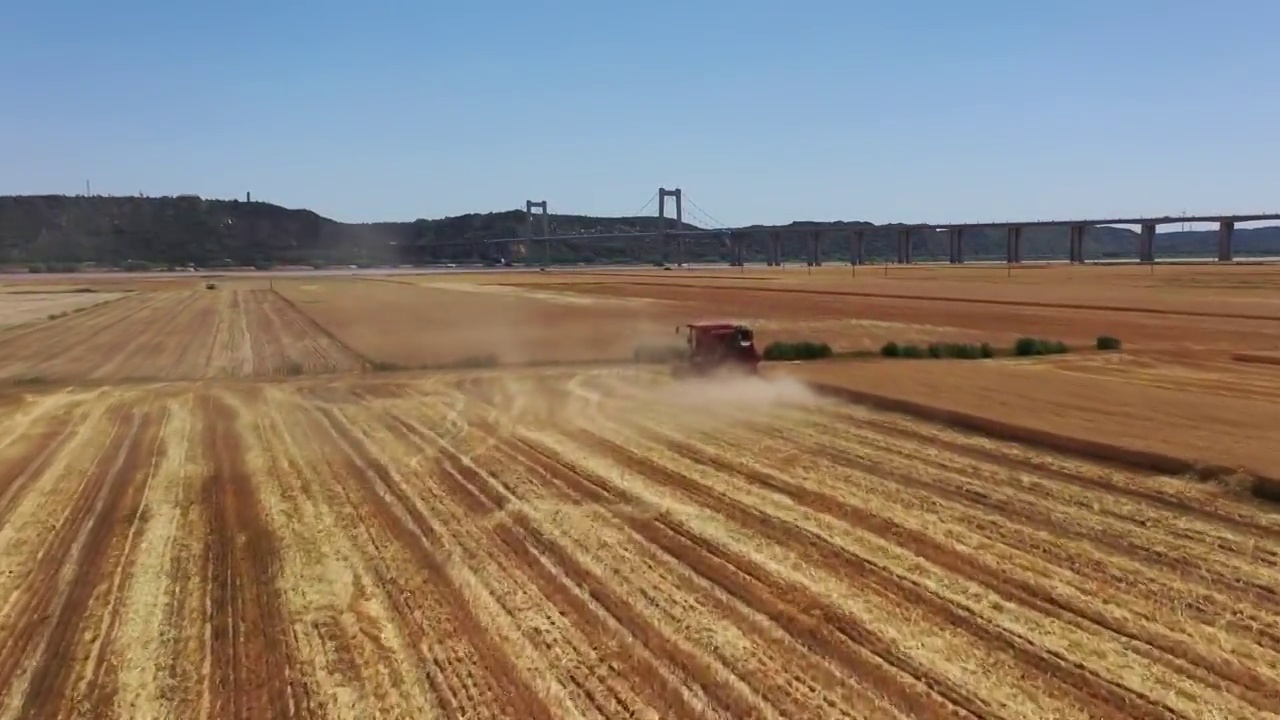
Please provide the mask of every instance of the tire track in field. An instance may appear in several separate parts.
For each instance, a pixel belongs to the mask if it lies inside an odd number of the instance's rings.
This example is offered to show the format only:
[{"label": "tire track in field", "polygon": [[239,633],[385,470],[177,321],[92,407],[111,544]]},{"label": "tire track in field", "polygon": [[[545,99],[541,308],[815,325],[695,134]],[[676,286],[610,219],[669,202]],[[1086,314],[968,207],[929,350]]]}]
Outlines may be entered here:
[{"label": "tire track in field", "polygon": [[[1254,698],[1254,702],[1260,702],[1265,703],[1269,701],[1266,697],[1256,696]],[[750,446],[750,439],[743,441],[734,441],[741,443],[740,447],[745,447]],[[626,412],[627,411],[623,410],[618,413],[623,416],[630,417],[630,413]],[[1255,681],[1255,685],[1267,682],[1265,681]],[[772,428],[772,433],[776,433],[777,428],[776,427]],[[765,435],[763,430],[759,439],[762,439]],[[1186,670],[1186,666],[1180,666],[1182,670]],[[667,440],[663,439],[664,440],[658,440],[658,442],[664,442]],[[678,448],[682,451],[686,448]],[[1203,681],[1204,677],[1202,674],[1201,678]],[[756,481],[760,480],[757,476]],[[1247,691],[1245,694],[1248,695]],[[703,458],[704,460],[707,458]]]},{"label": "tire track in field", "polygon": [[[1030,495],[1017,501],[997,506],[990,506],[991,490],[979,491],[968,478],[988,476],[994,465],[985,470],[979,467],[959,468],[949,465],[937,465],[934,470],[945,475],[954,473],[953,487],[917,481],[911,476],[887,469],[894,467],[896,457],[908,457],[922,467],[929,467],[916,459],[938,453],[927,447],[884,446],[884,452],[870,458],[866,457],[866,446],[883,442],[865,433],[855,436],[856,440],[842,438],[837,444],[851,443],[843,450],[834,450],[829,426],[811,422],[815,434],[805,441],[794,437],[795,425],[787,426],[794,439],[781,443],[771,440],[772,431],[761,422],[754,431],[738,432],[718,431],[716,438],[705,438],[710,442],[726,449],[741,446],[754,445],[760,448],[760,457],[767,458],[783,452],[799,452],[801,458],[807,455],[821,458],[827,463],[820,467],[801,459],[793,460],[788,469],[794,472],[801,466],[815,477],[842,467],[891,480],[904,486],[919,488],[925,498],[939,494],[982,512],[990,512],[992,527],[1008,527],[1008,519],[1021,520],[1023,527],[1050,530],[1061,538],[1075,537],[1081,543],[1093,541],[1097,533],[1083,528],[1073,532],[1072,527],[1063,525],[1059,518],[1100,512],[1087,507],[1074,508],[1068,504],[1055,511],[1037,512],[1034,517],[1027,516],[1025,508],[1038,508],[1040,504],[1035,496]],[[1247,668],[1249,661],[1242,662],[1207,659],[1194,649],[1205,642],[1170,638],[1164,642],[1164,648],[1173,656],[1200,658],[1197,662],[1233,682],[1242,683],[1259,692],[1266,691],[1275,683],[1275,679],[1263,679]],[[1074,567],[1078,573],[1082,564],[1090,564],[1091,553],[1087,548],[1082,556],[1060,553],[1053,561],[1060,567]],[[1023,538],[1019,541],[1008,541],[1010,547],[1025,548],[1029,546],[1059,550],[1058,544]],[[969,527],[978,521],[974,516],[949,520],[957,527]],[[1102,566],[1110,575],[1106,582],[1125,584],[1124,578],[1116,575],[1114,569]],[[1266,629],[1256,626],[1256,622],[1268,622],[1263,616],[1247,621],[1254,632],[1267,633]],[[1175,530],[1171,534],[1183,541],[1194,543],[1202,539],[1194,535],[1184,535]],[[937,514],[940,509],[936,506],[920,507],[920,513]],[[1270,666],[1274,661],[1259,658],[1251,661],[1256,666]],[[667,436],[653,441],[679,444],[680,438]],[[1122,547],[1130,545],[1123,533],[1110,543],[1119,542]],[[1172,559],[1168,570],[1176,576],[1182,571]],[[1221,623],[1223,614],[1206,621],[1211,628]],[[1240,598],[1233,596],[1230,605],[1240,604]],[[1171,615],[1168,620],[1175,627],[1180,624]],[[871,415],[863,423],[877,422]],[[1192,612],[1194,608],[1184,608],[1178,612]],[[1091,614],[1087,608],[1080,613],[1086,616]],[[931,472],[924,476],[941,477]],[[918,427],[902,422],[908,428]],[[850,458],[862,458],[851,463]],[[874,493],[880,492],[872,489],[865,492]],[[1171,587],[1176,595],[1179,588]],[[1169,658],[1159,658],[1164,663]],[[1224,598],[1223,608],[1228,606]]]},{"label": "tire track in field", "polygon": [[327,328],[297,306],[297,304],[285,295],[273,289],[267,291],[272,298],[271,305],[280,308],[279,316],[288,318],[288,322],[300,330],[303,337],[312,338],[311,342],[325,346],[324,354],[334,362],[335,366],[344,369],[365,369],[375,364],[371,359],[343,342]]},{"label": "tire track in field", "polygon": [[242,466],[245,458],[235,410],[226,401],[211,395],[203,398],[203,447],[209,467],[204,483],[202,502],[208,525],[204,574],[208,579],[208,609],[210,672],[208,680],[212,717],[275,718],[309,714],[309,699],[302,683],[295,677],[301,662],[293,645],[289,619],[284,613],[276,585],[278,551],[273,531],[266,525],[253,480]]},{"label": "tire track in field", "polygon": [[254,356],[250,343],[251,333],[248,326],[251,310],[242,302],[243,290],[221,291],[218,314],[205,364],[205,377],[248,377],[254,374],[255,367]]},{"label": "tire track in field", "polygon": [[[584,637],[582,628],[569,621],[564,608],[558,607],[540,595],[527,574],[512,574],[521,545],[517,539],[514,552],[501,541],[501,537],[513,538],[506,523],[476,525],[469,519],[499,512],[515,499],[512,494],[477,471],[461,448],[441,451],[439,470],[432,479],[452,492],[429,502],[442,531],[458,546],[449,553],[474,572],[479,583],[489,588],[498,606],[516,623],[515,634],[496,625],[491,630],[510,654],[534,653],[539,659],[536,663],[554,676],[572,705],[596,717],[607,718],[651,713],[636,691],[615,673],[601,671],[614,665],[600,656],[604,644]],[[429,430],[411,423],[402,423],[402,442],[409,446],[440,442]]]},{"label": "tire track in field", "polygon": [[[781,468],[767,469],[750,467],[691,444],[681,445],[672,440],[672,447],[681,454],[720,472],[742,475],[764,486],[778,489],[790,498],[834,518],[855,519],[858,525],[872,530],[938,566],[982,583],[1005,599],[1090,632],[1106,631],[1126,640],[1143,644],[1133,649],[1147,659],[1165,666],[1171,671],[1244,698],[1260,710],[1275,710],[1278,706],[1274,678],[1267,678],[1238,662],[1201,653],[1197,644],[1187,639],[1168,637],[1150,638],[1149,630],[1115,617],[1084,601],[1079,602],[1055,592],[1053,586],[1027,581],[1006,569],[1002,572],[969,556],[956,554],[953,547],[939,542],[921,530],[906,527],[882,516],[875,515],[813,488],[788,484]],[[1267,660],[1253,659],[1255,663],[1267,664]],[[967,525],[961,519],[956,526]]]},{"label": "tire track in field", "polygon": [[[724,666],[713,659],[685,647],[689,640],[666,634],[655,623],[681,622],[675,616],[663,617],[683,606],[691,618],[705,613],[698,604],[713,604],[717,620],[705,626],[708,632],[728,614],[739,628],[750,628],[753,637],[777,637],[752,620],[738,607],[689,588],[665,596],[668,606],[650,620],[648,615],[659,608],[649,608],[643,613],[614,589],[616,584],[593,572],[565,546],[545,535],[548,529],[562,527],[563,510],[546,510],[547,506],[584,507],[603,496],[553,460],[545,459],[503,430],[473,419],[472,424],[483,435],[499,432],[505,441],[495,447],[494,455],[456,455],[446,474],[464,477],[458,482],[460,501],[483,517],[496,517],[495,531],[517,546],[531,546],[536,549],[525,557],[542,557],[592,600],[579,611],[611,617],[621,631],[636,638],[666,665],[676,668],[724,712],[735,717],[759,716],[789,717],[825,708],[829,717],[844,717],[839,708],[858,707],[879,709],[878,717],[899,717],[882,699],[848,686],[834,670],[810,655],[787,655],[785,662],[776,656],[777,645],[764,652],[753,652]],[[532,485],[547,484],[536,480],[512,485],[508,480],[520,467],[552,477],[556,492],[533,490],[536,501],[524,494]],[[772,707],[787,697],[809,698],[789,712]],[[563,595],[563,589],[543,589],[548,596]],[[509,494],[494,491],[493,485],[502,485]],[[760,694],[742,692],[748,688],[761,688]],[[814,677],[831,680],[824,684],[815,683]],[[838,693],[829,689],[845,685]],[[588,618],[583,624],[599,622]],[[413,423],[402,417],[398,422]],[[630,672],[627,677],[642,677]]]},{"label": "tire track in field", "polygon": [[[1188,560],[1197,562],[1191,569],[1213,583],[1234,587],[1249,596],[1252,603],[1280,611],[1280,602],[1274,582],[1280,548],[1270,532],[1232,526],[1211,513],[1207,524],[1169,508],[1165,497],[1144,495],[1132,500],[1129,490],[1118,484],[1092,478],[1078,483],[1079,475],[1039,471],[1010,474],[988,450],[976,461],[966,452],[931,453],[930,446],[938,441],[900,436],[895,445],[894,434],[877,430],[860,434],[858,447],[844,446],[846,461],[870,473],[881,467],[904,466],[896,457],[908,456],[915,467],[929,469],[927,476],[936,480],[949,478],[950,487],[962,488],[968,476],[997,477],[1004,475],[1010,482],[983,488],[983,500],[1014,518],[1043,501],[1053,501],[1058,513],[1032,519],[1031,525],[1057,524],[1086,511],[1090,524],[1065,535],[1096,536],[1110,547],[1145,563],[1178,572],[1188,568]],[[1247,561],[1238,558],[1245,543],[1249,548]],[[831,450],[815,449],[815,453],[826,454]]]},{"label": "tire track in field", "polygon": [[122,332],[131,339],[145,333],[148,323],[144,321],[168,300],[166,293],[156,293],[136,296],[47,323],[42,323],[11,333],[0,332],[0,374],[7,376],[26,374],[50,377],[85,377],[103,357],[108,357],[116,335]]},{"label": "tire track in field", "polygon": [[447,637],[440,652],[426,658],[439,670],[434,688],[445,705],[445,713],[464,712],[491,713],[503,717],[525,717],[535,720],[549,720],[553,715],[543,696],[536,694],[508,656],[491,636],[438,553],[448,545],[436,523],[424,514],[391,472],[351,427],[345,418],[330,407],[318,410],[334,440],[341,445],[350,478],[366,478],[350,491],[374,516],[368,530],[386,533],[405,550],[410,552],[415,566],[432,580],[427,597],[435,606],[430,614],[430,622],[424,626],[421,613],[403,603],[398,609],[409,622],[406,627],[417,634],[417,643],[440,643],[427,632],[428,628]]},{"label": "tire track in field", "polygon": [[[806,561],[839,577],[860,577],[863,589],[873,586],[889,602],[929,610],[948,624],[962,629],[979,641],[1010,654],[1012,658],[1047,676],[1068,683],[1076,702],[1091,708],[1091,717],[1104,717],[1110,705],[1127,705],[1135,699],[1116,695],[1105,682],[1042,652],[1032,644],[989,627],[951,605],[869,563],[863,559],[825,544],[822,538],[806,537],[808,530],[748,504],[705,488],[686,474],[672,469],[612,440],[597,436],[585,441],[612,460],[669,490],[685,494],[692,502],[716,512],[741,527],[782,547],[804,545]],[[882,661],[924,683],[956,707],[981,717],[1003,716],[999,710],[974,693],[972,688],[949,678],[917,660],[902,656],[888,639],[844,613],[836,605],[787,580],[771,576],[765,567],[722,548],[718,556],[744,573],[788,595],[799,594],[805,607],[814,608],[820,615],[856,626],[854,634],[857,644],[872,651]],[[705,544],[709,540],[690,529],[670,528],[691,542]],[[1159,718],[1168,716],[1149,708],[1129,717]],[[831,653],[837,646],[826,648]]]},{"label": "tire track in field", "polygon": [[[130,462],[136,460],[135,444],[142,421],[141,414],[120,405],[105,409],[81,428],[80,439],[100,441],[86,443],[90,455],[62,461],[76,464],[50,467],[23,503],[50,504],[65,502],[53,523],[46,520],[51,530],[41,545],[31,548],[35,556],[26,559],[30,570],[10,591],[1,614],[5,630],[0,638],[0,686],[13,690],[4,698],[4,709],[24,717],[44,717],[57,714],[66,700],[70,673],[78,669],[66,658],[89,599],[85,594],[94,592],[93,577],[100,569],[104,541],[103,534],[116,519],[110,512],[102,512],[104,504],[121,502],[125,494],[110,492]],[[57,483],[62,469],[81,480],[64,488],[45,487]],[[108,421],[106,429],[93,426],[97,419]],[[18,548],[5,546],[6,554]],[[82,572],[90,574],[88,578],[78,577]],[[52,495],[62,489],[61,498]]]},{"label": "tire track in field", "polygon": [[[79,543],[78,555],[70,561],[73,577],[53,616],[51,631],[35,663],[22,707],[23,718],[63,717],[70,713],[96,715],[112,711],[116,698],[116,668],[106,662],[122,612],[119,590],[121,579],[131,569],[134,531],[140,518],[139,511],[151,477],[148,468],[159,451],[163,414],[151,408],[130,408],[133,425],[110,466],[100,466],[88,483],[98,490]],[[122,523],[130,528],[123,534],[118,532]]]},{"label": "tire track in field", "polygon": [[[432,477],[445,483],[457,502],[479,518],[501,517],[490,527],[497,539],[505,545],[519,571],[553,603],[589,632],[593,647],[605,650],[604,662],[635,684],[642,697],[666,717],[696,717],[691,708],[708,702],[735,717],[756,717],[757,701],[747,700],[735,686],[722,683],[723,672],[671,641],[664,633],[576,563],[566,565],[566,556],[532,525],[522,507],[508,513],[510,504],[577,504],[581,499],[572,487],[553,481],[551,490],[533,488],[529,480],[516,487],[507,485],[474,463],[482,457],[473,454],[468,458],[440,444],[439,471]],[[408,442],[439,442],[417,423],[400,416],[391,417]],[[517,454],[493,458],[506,466],[505,477],[512,474],[511,460],[544,473],[548,466]],[[666,667],[690,674],[703,698],[692,700]],[[467,424],[481,434],[491,429],[471,419]],[[639,640],[629,652],[622,652],[621,640]],[[536,496],[522,495],[521,490],[531,490]]]},{"label": "tire track in field", "polygon": [[[101,358],[86,356],[83,360],[96,363],[87,376],[93,379],[130,379],[157,378],[171,379],[197,378],[205,374],[203,362],[208,353],[200,351],[202,344],[197,338],[211,344],[213,337],[205,331],[216,312],[215,297],[195,291],[171,293],[166,296],[169,300],[161,317],[146,324],[144,331],[133,334],[120,335],[107,351],[107,360],[104,364]],[[174,343],[173,337],[182,337],[186,342]]]},{"label": "tire track in field", "polygon": [[[718,586],[729,595],[747,603],[750,609],[770,617],[801,643],[816,650],[861,677],[874,678],[877,691],[913,713],[922,712],[928,717],[967,717],[984,712],[982,703],[969,696],[966,689],[930,676],[920,668],[895,664],[892,649],[886,641],[856,619],[830,606],[811,592],[774,576],[757,566],[751,578],[767,588],[761,593],[744,596],[737,584],[727,584],[713,572],[714,566],[690,558],[686,551],[671,556]],[[679,535],[679,524],[663,516],[654,521],[615,511],[615,516],[647,541],[671,552],[670,537],[655,529],[660,526]],[[642,498],[584,468],[574,466],[574,474],[614,500],[610,507],[621,505],[643,507],[649,504]],[[830,628],[803,619],[804,614],[795,610],[793,604],[781,601],[781,597],[796,598],[805,608],[818,608],[839,618],[847,634],[827,632]],[[658,471],[669,476],[670,471],[652,466],[639,459],[637,463],[620,462],[622,467],[647,481],[654,481],[650,473]],[[594,448],[612,462],[619,462],[617,452],[621,446],[609,445]],[[702,548],[703,552],[724,561],[735,554]],[[663,491],[678,489],[685,479],[672,483],[660,482]],[[552,457],[561,453],[549,448],[542,451]],[[575,436],[574,442],[582,442],[582,438]],[[922,672],[927,679],[917,679]]]},{"label": "tire track in field", "polygon": [[257,419],[247,441],[250,471],[258,478],[258,493],[269,521],[279,534],[279,588],[292,623],[299,655],[308,661],[299,670],[313,700],[312,712],[323,717],[438,717],[441,710],[420,668],[427,667],[420,649],[425,643],[411,644],[391,596],[417,598],[423,595],[422,589],[399,587],[385,579],[400,575],[417,575],[412,571],[391,572],[387,567],[405,553],[375,543],[362,526],[333,464],[314,450],[328,442],[316,412],[285,389],[276,388],[244,406],[245,416]]},{"label": "tire track in field", "polygon": [[[829,450],[823,445],[830,445],[833,437],[830,425],[823,425],[819,422],[810,422],[815,434],[798,449],[792,440],[784,443],[770,443],[770,436],[776,435],[776,426],[769,428],[766,423],[760,422],[753,432],[736,432],[730,437],[720,430],[715,434],[724,441],[716,443],[726,449],[754,444],[761,449],[760,457],[770,457],[772,452],[783,451],[799,451],[801,457],[808,453],[822,455],[824,450],[831,453],[831,457],[825,458],[832,463],[820,468],[810,463],[794,461],[806,466],[805,473],[812,473],[815,478],[821,474],[828,474],[841,463],[841,451]],[[1242,683],[1263,695],[1255,695],[1253,701],[1273,708],[1275,701],[1275,678],[1264,679],[1247,669],[1250,661],[1225,665],[1219,660],[1202,660],[1202,664],[1225,677],[1231,682]],[[878,459],[865,460],[859,464],[859,469],[871,475],[884,476],[885,468],[892,467],[893,463],[887,446],[884,455]],[[971,469],[955,476],[957,487],[964,491],[973,492],[965,484],[972,485],[972,481],[965,478],[984,477],[985,473],[978,469]],[[895,455],[913,458],[930,455],[930,448],[923,447],[912,449],[909,445],[893,447]],[[1217,681],[1204,675],[1198,668],[1189,668],[1184,663],[1176,666],[1184,672],[1212,685]],[[1004,517],[1018,518],[1017,507],[1000,508],[992,517],[999,524],[999,519]],[[855,436],[856,440],[842,438],[839,442],[865,446],[870,436],[864,434]],[[946,521],[958,528],[971,526],[974,520],[961,517]],[[1077,565],[1083,560],[1067,557],[1057,560],[1062,568]],[[912,478],[894,474],[888,477],[895,482],[911,484]],[[1191,657],[1195,658],[1194,643],[1182,643],[1181,649],[1191,649]],[[937,511],[922,506],[917,512],[934,515]],[[847,451],[855,456],[862,451],[851,444]],[[1251,662],[1254,666],[1271,664],[1264,660],[1258,659]],[[790,473],[796,472],[798,468],[793,465],[787,467]],[[1166,657],[1158,658],[1161,662],[1175,662]],[[1177,627],[1179,623],[1171,617],[1172,627]],[[789,424],[787,432],[793,432],[794,426]],[[1032,497],[1027,497],[1023,503],[1034,501]],[[670,438],[654,440],[665,443]],[[1012,546],[1025,547],[1025,540],[1023,546],[1011,542]],[[1181,640],[1174,640],[1175,648]],[[1245,689],[1244,694],[1248,696],[1250,691]],[[878,493],[872,488],[868,493]],[[946,469],[959,473],[955,468]],[[1169,654],[1177,655],[1176,649]],[[973,501],[972,495],[966,499]],[[1042,522],[1039,527],[1046,526]]]}]

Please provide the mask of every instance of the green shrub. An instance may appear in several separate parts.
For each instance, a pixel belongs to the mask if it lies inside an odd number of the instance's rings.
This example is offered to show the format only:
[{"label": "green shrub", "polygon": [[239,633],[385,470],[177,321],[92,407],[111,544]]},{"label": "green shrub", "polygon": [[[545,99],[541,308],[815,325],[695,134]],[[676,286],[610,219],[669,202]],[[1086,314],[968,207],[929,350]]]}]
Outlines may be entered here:
[{"label": "green shrub", "polygon": [[905,345],[901,347],[901,358],[920,359],[926,357],[926,353],[925,350],[915,345]]},{"label": "green shrub", "polygon": [[305,369],[303,364],[296,361],[289,361],[284,368],[284,373],[289,376],[299,376],[304,373]]},{"label": "green shrub", "polygon": [[1063,341],[1053,341],[1030,337],[1021,337],[1016,340],[1014,346],[1014,354],[1018,356],[1030,356],[1067,353],[1069,348]]},{"label": "green shrub", "polygon": [[1111,336],[1103,335],[1096,338],[1096,348],[1099,350],[1120,350],[1122,345],[1121,341],[1117,338]]},{"label": "green shrub", "polygon": [[762,355],[764,359],[770,361],[786,361],[813,360],[831,357],[833,353],[832,349],[827,343],[810,341],[788,342],[776,341],[767,345]]},{"label": "green shrub", "polygon": [[983,342],[979,348],[980,357],[984,359],[990,359],[996,356],[995,350],[993,346],[986,342]]},{"label": "green shrub", "polygon": [[392,362],[377,360],[373,360],[369,362],[371,371],[383,372],[394,371],[402,369],[400,365]]},{"label": "green shrub", "polygon": [[891,341],[884,344],[880,350],[880,354],[885,357],[901,357],[901,347],[895,342]]}]

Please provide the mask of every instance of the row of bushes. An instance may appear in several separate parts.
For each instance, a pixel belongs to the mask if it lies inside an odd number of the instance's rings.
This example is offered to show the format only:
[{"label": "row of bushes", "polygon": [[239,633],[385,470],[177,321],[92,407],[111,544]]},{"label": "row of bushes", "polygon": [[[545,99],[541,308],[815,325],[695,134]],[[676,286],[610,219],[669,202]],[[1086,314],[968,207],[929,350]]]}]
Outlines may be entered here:
[{"label": "row of bushes", "polygon": [[762,354],[763,359],[767,361],[787,361],[812,360],[828,358],[833,355],[832,349],[826,342],[805,341],[792,342],[775,341],[766,346]]},{"label": "row of bushes", "polygon": [[882,346],[880,353],[884,357],[917,359],[922,358],[934,358],[977,359],[992,358],[996,356],[995,349],[988,343],[975,344],[971,343],[931,343],[923,347],[916,345],[902,345],[891,341]]},{"label": "row of bushes", "polygon": [[[1021,336],[1008,351],[1002,353],[989,343],[967,343],[935,342],[924,345],[902,344],[890,341],[881,347],[880,355],[891,358],[976,359],[988,359],[1003,355],[1025,357],[1066,353],[1071,350],[1063,341]],[[780,341],[771,342],[763,349],[762,356],[765,361],[791,361],[814,360],[832,357],[834,353],[829,343],[805,340],[792,342]],[[689,353],[683,345],[643,345],[634,350],[634,361],[648,363],[662,363],[678,361]],[[1110,336],[1099,336],[1095,342],[1098,350],[1120,350],[1121,340]]]},{"label": "row of bushes", "polygon": [[1014,342],[1013,355],[1021,357],[1067,353],[1069,348],[1063,341],[1049,340],[1031,337],[1021,337]]},{"label": "row of bushes", "polygon": [[[1001,354],[989,343],[950,343],[936,342],[923,346],[896,343],[891,341],[882,346],[880,353],[883,357],[916,359],[921,358],[946,359],[989,359]],[[1016,340],[1009,354],[1022,357],[1042,355],[1059,354],[1069,352],[1069,348],[1064,342],[1030,337],[1023,337]]]},{"label": "row of bushes", "polygon": [[[925,346],[899,344],[891,341],[882,346],[880,353],[883,357],[904,358],[926,358],[983,359],[994,358],[999,354],[995,348],[988,343],[931,343]],[[1067,353],[1071,350],[1064,342],[1031,337],[1023,337],[1016,340],[1009,355],[1024,357]],[[1097,350],[1119,350],[1122,346],[1120,340],[1111,336],[1099,336],[1096,340]]]}]

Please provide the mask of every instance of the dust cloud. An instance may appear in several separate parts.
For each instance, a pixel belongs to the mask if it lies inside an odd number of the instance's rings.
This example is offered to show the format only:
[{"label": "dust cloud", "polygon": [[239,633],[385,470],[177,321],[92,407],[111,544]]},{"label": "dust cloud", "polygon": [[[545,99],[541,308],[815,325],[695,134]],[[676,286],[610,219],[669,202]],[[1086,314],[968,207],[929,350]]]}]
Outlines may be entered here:
[{"label": "dust cloud", "polygon": [[799,380],[787,377],[737,376],[728,375],[714,376],[702,378],[683,379],[662,387],[655,395],[656,400],[678,406],[704,408],[732,408],[743,407],[755,409],[784,406],[811,406],[823,402],[823,398]]}]

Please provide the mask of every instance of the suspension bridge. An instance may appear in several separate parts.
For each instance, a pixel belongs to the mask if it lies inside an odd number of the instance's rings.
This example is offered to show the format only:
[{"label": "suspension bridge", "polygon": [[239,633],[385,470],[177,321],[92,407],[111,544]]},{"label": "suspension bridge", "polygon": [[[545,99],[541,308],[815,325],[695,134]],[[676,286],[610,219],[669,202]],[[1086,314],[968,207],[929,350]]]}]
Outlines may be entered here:
[{"label": "suspension bridge", "polygon": [[[947,233],[950,264],[965,263],[965,231],[1003,229],[1006,233],[1006,263],[1023,263],[1023,232],[1025,228],[1069,227],[1067,255],[1071,263],[1084,263],[1084,244],[1090,228],[1109,225],[1139,225],[1136,253],[1139,262],[1155,262],[1157,226],[1184,223],[1216,223],[1218,227],[1216,260],[1226,262],[1233,261],[1233,236],[1237,223],[1280,220],[1280,213],[1141,217],[1108,217],[1089,219],[946,223],[900,223],[878,226],[867,223],[820,223],[780,226],[728,226],[697,205],[683,190],[661,187],[632,217],[640,217],[657,201],[655,230],[643,231],[555,234],[547,201],[525,201],[526,231],[519,237],[488,240],[502,257],[510,258],[518,247],[526,257],[531,246],[543,243],[548,255],[551,242],[657,241],[664,250],[673,240],[679,264],[685,264],[687,239],[712,238],[728,245],[733,266],[744,264],[744,247],[751,238],[765,238],[766,265],[782,265],[784,237],[802,236],[809,265],[821,266],[834,240],[843,237],[847,242],[849,264],[866,264],[866,241],[869,232],[895,232],[896,264],[913,263],[912,238],[923,233]],[[674,216],[666,216],[667,200],[674,201]],[[685,224],[686,209],[697,225]],[[540,234],[534,234],[535,219]]]}]

